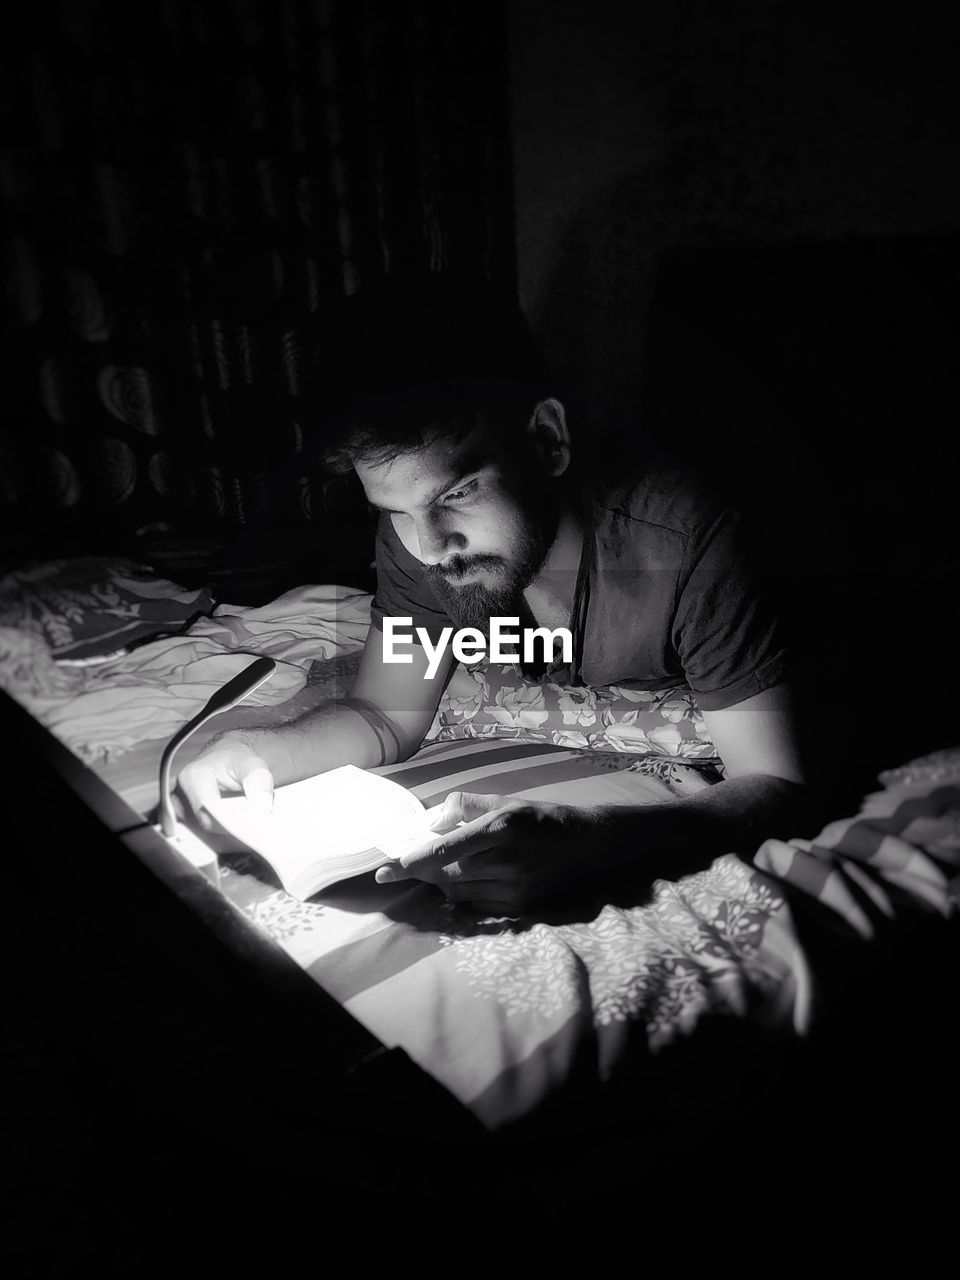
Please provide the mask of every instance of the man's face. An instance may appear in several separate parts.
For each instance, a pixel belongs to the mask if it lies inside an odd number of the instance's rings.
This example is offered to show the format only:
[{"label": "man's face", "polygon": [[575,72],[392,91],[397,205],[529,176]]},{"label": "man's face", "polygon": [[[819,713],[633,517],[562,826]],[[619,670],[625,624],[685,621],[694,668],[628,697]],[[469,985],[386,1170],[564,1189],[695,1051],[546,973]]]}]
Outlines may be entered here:
[{"label": "man's face", "polygon": [[395,531],[406,549],[426,566],[431,586],[456,626],[485,629],[491,616],[516,616],[524,588],[536,577],[556,536],[560,509],[554,483],[529,463],[511,459],[490,431],[480,425],[460,441],[436,439],[419,450],[402,453],[390,462],[359,461],[354,465],[370,503],[390,514]]}]

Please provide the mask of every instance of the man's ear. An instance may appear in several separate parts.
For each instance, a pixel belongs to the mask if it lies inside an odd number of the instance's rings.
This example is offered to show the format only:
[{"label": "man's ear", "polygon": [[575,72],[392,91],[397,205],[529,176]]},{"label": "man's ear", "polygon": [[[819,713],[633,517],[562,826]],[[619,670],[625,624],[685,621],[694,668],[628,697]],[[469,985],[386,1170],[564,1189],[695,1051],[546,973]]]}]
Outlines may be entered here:
[{"label": "man's ear", "polygon": [[527,433],[541,460],[547,474],[553,477],[559,477],[569,468],[571,457],[570,438],[564,406],[556,398],[550,398],[537,403],[527,426]]}]

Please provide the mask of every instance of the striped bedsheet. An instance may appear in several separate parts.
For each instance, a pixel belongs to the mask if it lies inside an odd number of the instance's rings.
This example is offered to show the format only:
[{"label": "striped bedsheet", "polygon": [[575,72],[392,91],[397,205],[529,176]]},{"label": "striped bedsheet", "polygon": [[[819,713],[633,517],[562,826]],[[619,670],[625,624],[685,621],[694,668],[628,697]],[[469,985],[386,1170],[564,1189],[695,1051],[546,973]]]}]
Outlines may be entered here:
[{"label": "striped bedsheet", "polygon": [[[660,882],[646,906],[627,909],[606,905],[558,923],[484,918],[471,909],[449,904],[436,887],[419,884],[377,885],[371,876],[359,877],[301,903],[283,893],[269,869],[252,854],[222,857],[222,888],[243,911],[383,1042],[401,1047],[492,1129],[518,1117],[562,1088],[588,1046],[598,1081],[611,1076],[637,1023],[654,1050],[688,1030],[710,1011],[782,1019],[791,1004],[791,940],[778,925],[779,896],[736,857],[721,860],[710,872],[675,885]],[[579,803],[646,804],[671,801],[709,786],[698,769],[673,761],[669,770],[637,755],[578,751],[518,739],[440,744],[425,748],[407,763],[379,770],[409,788],[428,806],[456,789]]]},{"label": "striped bedsheet", "polygon": [[[862,814],[828,826],[814,841],[766,841],[753,860],[727,853],[703,871],[674,882],[656,881],[641,905],[593,907],[554,921],[490,919],[451,903],[434,887],[410,882],[378,886],[371,876],[357,877],[302,904],[284,894],[264,863],[249,853],[224,856],[222,886],[230,898],[383,1042],[399,1046],[493,1130],[561,1093],[575,1071],[581,1082],[586,1061],[597,1082],[610,1080],[636,1048],[655,1055],[716,1016],[738,1018],[791,1037],[804,1035],[816,1022],[816,999],[809,971],[820,940],[798,927],[797,901],[817,901],[835,928],[867,944],[879,928],[893,929],[905,916],[953,917],[960,855],[960,752],[949,776],[887,788],[866,798]],[[517,739],[428,746],[407,763],[381,770],[433,805],[454,788],[581,803],[662,803],[709,786],[697,769],[674,762],[669,774],[637,756],[571,750]]]}]

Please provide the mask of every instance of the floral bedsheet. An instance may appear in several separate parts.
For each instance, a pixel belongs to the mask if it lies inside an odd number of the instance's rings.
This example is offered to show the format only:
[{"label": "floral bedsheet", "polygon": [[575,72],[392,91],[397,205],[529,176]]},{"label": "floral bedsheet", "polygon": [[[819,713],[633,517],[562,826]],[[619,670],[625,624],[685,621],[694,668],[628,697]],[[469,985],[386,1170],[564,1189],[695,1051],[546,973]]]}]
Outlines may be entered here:
[{"label": "floral bedsheet", "polygon": [[[229,855],[223,862],[223,888],[238,906],[383,1042],[399,1046],[494,1130],[561,1092],[573,1073],[592,1061],[597,1083],[611,1079],[638,1044],[654,1056],[715,1017],[745,1019],[789,1037],[806,1035],[818,1013],[809,959],[817,940],[798,927],[793,908],[800,898],[826,906],[834,925],[867,942],[879,928],[892,928],[904,916],[952,917],[956,908],[956,872],[960,865],[960,751],[939,780],[896,780],[865,800],[861,813],[825,828],[815,841],[766,841],[753,859],[727,853],[705,870],[674,882],[656,881],[647,899],[632,906],[599,905],[571,919],[489,919],[449,902],[428,885],[377,885],[364,876],[301,904],[284,894],[254,855]],[[643,758],[606,755],[517,740],[434,743],[405,764],[385,770],[430,805],[454,788],[582,802],[657,803],[710,785],[695,769],[674,763],[672,779],[645,771]],[[863,888],[873,906],[868,920],[863,907]]]},{"label": "floral bedsheet", "polygon": [[618,685],[586,686],[571,683],[568,670],[553,669],[539,679],[526,675],[517,663],[494,664],[485,658],[470,666],[458,666],[444,691],[427,741],[448,741],[516,736],[577,749],[635,753],[659,759],[667,758],[699,764],[721,777],[722,764],[693,695],[685,685],[653,690],[626,681]]}]

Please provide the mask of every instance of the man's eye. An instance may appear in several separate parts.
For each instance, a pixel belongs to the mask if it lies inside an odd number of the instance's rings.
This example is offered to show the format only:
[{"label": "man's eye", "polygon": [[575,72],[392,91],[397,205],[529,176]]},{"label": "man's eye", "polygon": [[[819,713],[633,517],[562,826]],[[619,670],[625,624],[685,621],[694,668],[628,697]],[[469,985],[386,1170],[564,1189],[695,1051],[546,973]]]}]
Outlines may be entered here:
[{"label": "man's eye", "polygon": [[477,481],[471,481],[458,489],[451,491],[445,496],[445,501],[461,501],[471,493],[476,487]]}]

